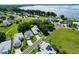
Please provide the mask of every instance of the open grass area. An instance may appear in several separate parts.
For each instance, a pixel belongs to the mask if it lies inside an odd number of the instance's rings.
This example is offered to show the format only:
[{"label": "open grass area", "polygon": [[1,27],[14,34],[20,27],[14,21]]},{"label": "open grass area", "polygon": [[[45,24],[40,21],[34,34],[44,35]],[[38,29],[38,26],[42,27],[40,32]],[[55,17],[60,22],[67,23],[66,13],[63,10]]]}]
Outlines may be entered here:
[{"label": "open grass area", "polygon": [[37,40],[35,36],[31,39],[32,43],[33,43]]},{"label": "open grass area", "polygon": [[79,53],[79,32],[75,31],[76,30],[66,29],[59,29],[54,31],[46,38],[46,42],[49,42],[49,44],[51,40],[51,43],[54,43],[61,53],[66,53],[70,54],[74,53],[72,54]]},{"label": "open grass area", "polygon": [[7,27],[0,27],[0,32],[4,32],[5,33],[7,38],[10,37],[11,34],[13,37],[14,33],[19,32],[17,30],[17,26],[19,25],[15,24],[12,24],[11,26]]}]

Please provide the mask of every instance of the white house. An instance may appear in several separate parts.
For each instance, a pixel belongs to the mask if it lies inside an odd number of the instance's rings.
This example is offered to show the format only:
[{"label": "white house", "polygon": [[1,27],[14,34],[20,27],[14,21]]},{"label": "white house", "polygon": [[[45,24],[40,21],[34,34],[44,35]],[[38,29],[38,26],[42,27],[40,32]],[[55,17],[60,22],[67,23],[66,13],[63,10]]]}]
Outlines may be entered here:
[{"label": "white house", "polygon": [[14,37],[18,37],[20,41],[21,40],[23,39],[23,34],[21,33],[16,33],[15,32]]},{"label": "white house", "polygon": [[21,40],[23,39],[23,34],[21,33],[18,33],[14,34],[14,46],[15,48],[19,48],[21,44]]},{"label": "white house", "polygon": [[38,28],[36,25],[31,28],[31,29],[34,34],[38,34],[39,29]]},{"label": "white house", "polygon": [[42,42],[40,45],[40,51],[35,54],[56,54],[56,52],[53,48],[49,43]]},{"label": "white house", "polygon": [[73,22],[73,24],[77,24],[77,27],[79,31],[79,22]]},{"label": "white house", "polygon": [[18,37],[14,37],[14,44],[13,44],[16,49],[20,47],[21,43],[21,42]]},{"label": "white house", "polygon": [[11,23],[7,21],[9,20],[4,20],[3,22],[3,26],[7,26],[11,24]]},{"label": "white house", "polygon": [[57,20],[60,22],[64,21],[61,19],[62,18],[56,17],[56,21]]},{"label": "white house", "polygon": [[26,31],[24,34],[25,38],[28,40],[30,40],[32,36],[34,36],[32,32],[33,31],[28,30],[30,31]]},{"label": "white house", "polygon": [[53,21],[56,19],[53,17],[48,17],[48,20]]},{"label": "white house", "polygon": [[10,49],[11,49],[11,40],[7,40],[9,41],[5,41],[1,43],[0,44],[0,54],[8,54]]}]

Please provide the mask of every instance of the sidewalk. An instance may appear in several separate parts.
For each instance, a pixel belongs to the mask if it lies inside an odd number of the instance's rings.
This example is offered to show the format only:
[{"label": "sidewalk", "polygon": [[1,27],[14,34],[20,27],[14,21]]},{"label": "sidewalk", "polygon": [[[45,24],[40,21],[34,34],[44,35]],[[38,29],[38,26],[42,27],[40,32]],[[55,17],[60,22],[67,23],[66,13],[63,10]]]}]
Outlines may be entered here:
[{"label": "sidewalk", "polygon": [[16,49],[15,50],[16,55],[17,54],[21,54],[22,53],[20,49],[20,48]]},{"label": "sidewalk", "polygon": [[27,44],[30,46],[32,46],[34,44],[30,41],[32,40],[27,40]]}]

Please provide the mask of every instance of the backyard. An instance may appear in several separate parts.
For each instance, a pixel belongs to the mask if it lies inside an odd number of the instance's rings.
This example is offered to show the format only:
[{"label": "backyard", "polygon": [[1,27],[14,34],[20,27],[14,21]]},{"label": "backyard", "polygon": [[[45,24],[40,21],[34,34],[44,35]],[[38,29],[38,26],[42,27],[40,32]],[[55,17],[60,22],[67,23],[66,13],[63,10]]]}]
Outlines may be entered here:
[{"label": "backyard", "polygon": [[46,40],[44,41],[51,43],[51,44],[55,44],[55,45],[58,49],[60,52],[61,53],[66,53],[70,54],[74,53],[72,54],[79,53],[79,32],[74,30],[68,29],[59,29],[54,31],[46,38]]}]

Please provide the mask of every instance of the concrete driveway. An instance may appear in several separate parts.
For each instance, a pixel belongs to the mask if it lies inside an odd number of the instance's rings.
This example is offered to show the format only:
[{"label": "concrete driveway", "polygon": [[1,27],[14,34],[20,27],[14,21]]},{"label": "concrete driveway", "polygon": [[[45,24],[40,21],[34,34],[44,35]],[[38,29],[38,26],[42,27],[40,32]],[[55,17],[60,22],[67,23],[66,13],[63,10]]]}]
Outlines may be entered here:
[{"label": "concrete driveway", "polygon": [[37,40],[39,40],[41,37],[38,35],[36,35]]},{"label": "concrete driveway", "polygon": [[27,44],[30,46],[32,46],[34,44],[30,41],[32,40],[27,40]]},{"label": "concrete driveway", "polygon": [[16,49],[15,50],[16,55],[17,54],[21,54],[22,53],[20,49],[20,48]]}]

